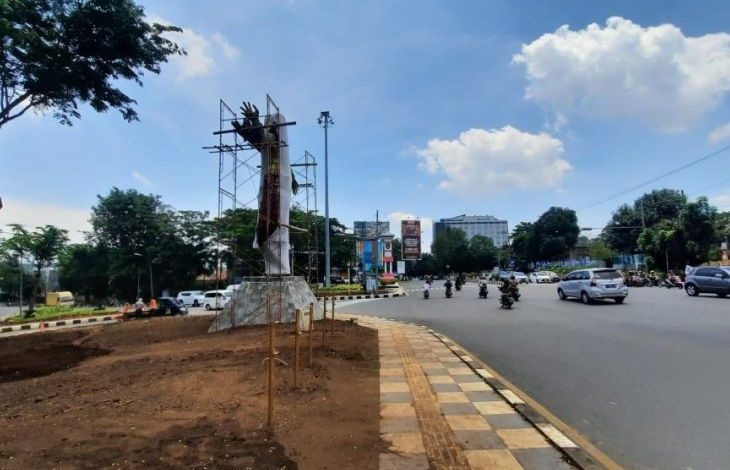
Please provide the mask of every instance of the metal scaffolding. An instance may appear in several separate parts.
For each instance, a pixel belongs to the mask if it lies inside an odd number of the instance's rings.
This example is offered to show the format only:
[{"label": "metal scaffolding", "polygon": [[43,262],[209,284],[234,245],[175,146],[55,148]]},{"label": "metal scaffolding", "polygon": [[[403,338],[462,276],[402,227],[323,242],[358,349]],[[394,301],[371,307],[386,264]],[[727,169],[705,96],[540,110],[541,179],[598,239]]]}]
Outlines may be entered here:
[{"label": "metal scaffolding", "polygon": [[[219,99],[219,130],[214,133],[218,138],[218,144],[202,147],[210,153],[218,156],[218,197],[217,216],[219,220],[228,210],[245,209],[258,210],[258,200],[261,154],[242,139],[232,127],[232,121],[244,122],[242,113],[234,111],[224,100]],[[316,159],[306,150],[303,156],[293,162],[291,166],[299,185],[300,192],[292,198],[292,209],[297,208],[305,213],[307,233],[294,235],[292,246],[298,248],[290,253],[292,261],[292,274],[305,276],[309,282],[317,282],[319,275],[317,207]],[[226,281],[230,282],[243,274],[244,264],[250,273],[257,275],[265,275],[263,265],[254,259],[248,259],[242,254],[236,252],[235,243],[221,238],[220,230],[216,232],[216,288],[220,287],[221,275],[223,268],[221,255],[224,250],[230,252],[234,261],[232,269],[227,272]],[[261,116],[262,122],[273,114],[279,113],[279,108],[267,93],[266,100],[266,114]],[[304,261],[296,255],[307,255]]]}]

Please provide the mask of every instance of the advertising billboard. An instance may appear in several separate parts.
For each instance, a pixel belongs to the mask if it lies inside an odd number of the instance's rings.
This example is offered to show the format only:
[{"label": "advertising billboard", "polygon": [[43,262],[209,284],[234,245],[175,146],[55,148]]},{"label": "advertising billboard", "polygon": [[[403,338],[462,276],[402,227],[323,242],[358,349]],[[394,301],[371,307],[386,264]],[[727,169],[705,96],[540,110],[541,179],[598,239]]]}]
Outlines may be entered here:
[{"label": "advertising billboard", "polygon": [[402,260],[417,260],[421,259],[421,235],[420,220],[401,220],[401,227],[402,251]]},{"label": "advertising billboard", "polygon": [[364,238],[376,238],[383,235],[389,234],[390,230],[390,225],[388,221],[355,221],[353,225],[355,235]]}]

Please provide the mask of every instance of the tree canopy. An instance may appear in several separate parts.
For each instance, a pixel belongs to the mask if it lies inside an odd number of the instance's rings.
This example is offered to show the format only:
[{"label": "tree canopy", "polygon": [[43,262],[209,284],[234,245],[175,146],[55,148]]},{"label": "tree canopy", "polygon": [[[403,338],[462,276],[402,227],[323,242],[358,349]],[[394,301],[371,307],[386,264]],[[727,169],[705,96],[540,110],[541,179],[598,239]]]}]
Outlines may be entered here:
[{"label": "tree canopy", "polygon": [[79,103],[86,103],[98,112],[104,112],[111,108],[118,110],[126,121],[139,120],[134,106],[137,102],[118,87],[120,80],[132,80],[141,86],[144,72],[159,73],[161,65],[172,55],[186,53],[178,45],[164,37],[164,33],[182,31],[179,27],[147,22],[142,7],[129,0],[0,0],[0,128],[31,109],[50,110],[59,122],[68,125],[80,117]]}]

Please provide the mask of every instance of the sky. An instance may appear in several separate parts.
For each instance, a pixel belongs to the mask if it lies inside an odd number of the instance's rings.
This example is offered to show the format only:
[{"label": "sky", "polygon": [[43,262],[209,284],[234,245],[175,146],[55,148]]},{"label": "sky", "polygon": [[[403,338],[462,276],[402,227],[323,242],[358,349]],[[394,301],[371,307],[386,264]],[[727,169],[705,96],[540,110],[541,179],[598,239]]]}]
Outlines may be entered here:
[{"label": "sky", "polygon": [[[351,228],[353,220],[389,219],[395,233],[401,218],[421,218],[425,248],[431,243],[431,221],[462,214],[491,215],[508,220],[511,229],[520,221],[533,221],[552,205],[576,209],[581,227],[603,227],[615,209],[654,188],[669,187],[683,190],[693,198],[704,194],[721,209],[730,210],[730,150],[653,183],[628,192],[623,191],[730,145],[730,5],[725,1],[450,1],[366,1],[142,1],[149,20],[180,25],[185,32],[169,37],[187,48],[188,56],[172,58],[159,75],[146,74],[143,87],[121,81],[121,88],[136,100],[141,122],[126,123],[116,111],[99,114],[82,105],[82,118],[69,127],[58,124],[51,115],[28,114],[0,128],[0,224],[21,223],[31,227],[51,223],[70,230],[76,242],[87,228],[90,208],[114,186],[156,194],[176,209],[217,211],[218,159],[201,148],[217,143],[220,98],[236,110],[244,99],[264,108],[268,93],[294,126],[288,128],[290,158],[296,162],[307,150],[318,159],[318,208],[324,213],[324,133],[317,121],[320,111],[329,110],[335,123],[329,130],[329,214]],[[240,188],[239,199],[247,203],[256,183],[249,182]]]}]

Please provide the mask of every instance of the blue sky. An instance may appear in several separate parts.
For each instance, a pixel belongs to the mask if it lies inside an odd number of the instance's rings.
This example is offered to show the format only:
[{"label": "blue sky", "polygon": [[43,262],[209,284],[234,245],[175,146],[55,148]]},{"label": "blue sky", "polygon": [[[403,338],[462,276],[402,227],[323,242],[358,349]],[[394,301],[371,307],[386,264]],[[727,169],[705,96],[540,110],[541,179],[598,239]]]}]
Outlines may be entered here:
[{"label": "blue sky", "polygon": [[[217,160],[200,149],[215,142],[219,97],[236,107],[245,99],[262,105],[268,92],[296,126],[288,130],[292,160],[307,150],[323,161],[323,134],[315,119],[327,108],[336,122],[330,133],[330,213],[350,226],[353,220],[374,219],[375,212],[394,221],[407,214],[429,220],[461,214],[488,214],[508,219],[511,228],[520,221],[532,221],[552,205],[581,209],[604,198],[730,144],[730,5],[723,1],[658,1],[320,2],[295,0],[262,2],[220,1],[143,2],[148,16],[184,27],[186,33],[177,38],[191,53],[164,66],[162,74],[146,76],[144,87],[122,85],[137,102],[141,122],[128,124],[115,112],[97,114],[83,107],[81,120],[70,128],[57,124],[51,116],[27,115],[0,129],[0,194],[6,206],[0,213],[0,223],[55,224],[73,230],[84,229],[89,207],[113,186],[155,193],[177,209],[217,210]],[[730,151],[669,178],[578,214],[582,226],[602,227],[616,207],[655,187],[675,187],[694,195],[702,191],[721,207],[730,210]]]}]

